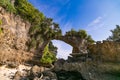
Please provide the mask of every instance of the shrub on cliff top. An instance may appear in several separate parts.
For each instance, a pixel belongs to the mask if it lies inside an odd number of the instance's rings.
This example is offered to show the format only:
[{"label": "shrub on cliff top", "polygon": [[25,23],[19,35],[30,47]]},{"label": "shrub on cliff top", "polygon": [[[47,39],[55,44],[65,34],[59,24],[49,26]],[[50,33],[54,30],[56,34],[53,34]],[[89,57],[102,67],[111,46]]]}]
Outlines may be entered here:
[{"label": "shrub on cliff top", "polygon": [[34,8],[34,6],[33,6],[26,0],[15,0],[15,5],[14,5],[9,1],[11,0],[0,0],[0,6],[1,6],[7,10],[7,11],[18,14],[19,15],[24,19],[30,21],[33,25],[33,23],[36,24],[40,24],[40,22],[44,19],[44,15],[40,12],[39,11],[39,10]]},{"label": "shrub on cliff top", "polygon": [[15,7],[10,3],[10,0],[0,0],[0,6],[1,6],[7,10],[7,11],[15,13],[16,11]]},{"label": "shrub on cliff top", "polygon": [[15,7],[17,11],[17,15],[18,13],[23,19],[28,20],[33,24],[40,24],[40,22],[44,19],[44,15],[40,12],[39,11],[39,10],[34,8],[34,6],[33,6],[26,0],[15,0]]},{"label": "shrub on cliff top", "polygon": [[87,40],[89,44],[93,44],[94,42],[94,41],[90,35],[89,36],[85,30],[80,30],[76,31],[73,29],[69,30],[71,31],[66,32],[65,36],[68,37],[66,36],[78,37],[76,38],[86,39]]}]

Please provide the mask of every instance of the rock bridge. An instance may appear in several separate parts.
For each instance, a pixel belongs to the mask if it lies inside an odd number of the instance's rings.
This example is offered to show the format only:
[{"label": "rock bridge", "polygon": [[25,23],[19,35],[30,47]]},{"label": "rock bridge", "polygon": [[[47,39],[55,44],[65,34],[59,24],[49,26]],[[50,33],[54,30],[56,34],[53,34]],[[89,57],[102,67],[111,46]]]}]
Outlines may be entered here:
[{"label": "rock bridge", "polygon": [[[64,42],[72,46],[73,47],[72,54],[76,54],[77,53],[81,54],[85,53],[86,55],[87,51],[87,40],[85,39],[81,39],[80,37],[70,36],[61,36],[59,37],[53,38],[52,40],[59,40]],[[44,48],[51,40],[46,40],[42,46],[43,49],[41,50],[45,49]]]},{"label": "rock bridge", "polygon": [[55,38],[55,40],[59,40],[63,41],[68,44],[72,46],[73,48],[72,53],[87,53],[86,48],[87,48],[86,44],[87,46],[87,41],[84,39],[80,39],[82,38],[71,36],[73,37],[69,36],[60,36],[62,37]]}]

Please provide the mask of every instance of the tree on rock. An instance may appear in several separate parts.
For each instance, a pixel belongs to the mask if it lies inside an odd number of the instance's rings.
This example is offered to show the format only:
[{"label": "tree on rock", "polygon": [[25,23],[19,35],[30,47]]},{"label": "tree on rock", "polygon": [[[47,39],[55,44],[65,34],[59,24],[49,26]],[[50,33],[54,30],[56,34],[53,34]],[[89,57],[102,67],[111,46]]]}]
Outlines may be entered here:
[{"label": "tree on rock", "polygon": [[111,29],[112,35],[107,38],[107,40],[111,41],[115,41],[120,42],[120,26],[118,25],[116,25],[116,28],[112,30]]},{"label": "tree on rock", "polygon": [[33,26],[31,27],[29,32],[30,34],[31,39],[29,43],[29,50],[33,49],[33,48],[37,50],[38,50],[38,52],[42,53],[45,47],[51,40],[56,38],[57,37],[61,36],[62,34],[60,27],[59,29],[59,24],[58,24],[52,21],[54,20],[51,18],[44,18],[44,20],[38,25]]},{"label": "tree on rock", "polygon": [[52,64],[52,61],[53,63],[56,59],[55,53],[54,55],[49,49],[48,45],[46,45],[46,47],[44,49],[42,58],[40,60],[41,63],[48,64]]}]

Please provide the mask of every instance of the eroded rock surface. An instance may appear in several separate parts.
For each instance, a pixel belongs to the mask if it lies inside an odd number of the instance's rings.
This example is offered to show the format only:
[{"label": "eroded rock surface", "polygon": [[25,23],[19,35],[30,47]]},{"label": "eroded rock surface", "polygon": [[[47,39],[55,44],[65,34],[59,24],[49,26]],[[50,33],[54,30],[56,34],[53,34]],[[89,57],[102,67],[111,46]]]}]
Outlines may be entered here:
[{"label": "eroded rock surface", "polygon": [[8,13],[6,10],[1,7],[0,8],[0,19],[1,23],[0,28],[2,31],[0,35],[0,63],[3,63],[1,64],[10,62],[19,63],[17,64],[22,63],[23,63],[27,61],[27,60],[31,60],[33,56],[33,54],[29,52],[27,52],[28,46],[27,47],[26,43],[29,39],[28,32],[31,25],[28,21],[24,21],[20,16],[12,14],[13,13]]}]

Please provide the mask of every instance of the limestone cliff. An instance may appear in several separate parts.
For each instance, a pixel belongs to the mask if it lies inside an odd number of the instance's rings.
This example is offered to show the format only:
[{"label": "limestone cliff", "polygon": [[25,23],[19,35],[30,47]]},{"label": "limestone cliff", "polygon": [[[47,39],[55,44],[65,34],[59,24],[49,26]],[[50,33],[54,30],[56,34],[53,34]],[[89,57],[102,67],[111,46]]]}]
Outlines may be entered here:
[{"label": "limestone cliff", "polygon": [[109,61],[116,62],[120,62],[120,43],[118,42],[109,41],[105,41],[101,42],[99,40],[96,44],[90,45],[88,47],[89,52],[89,56],[91,57],[96,61]]},{"label": "limestone cliff", "polygon": [[[29,59],[27,57],[31,56],[30,55],[29,52],[26,52],[28,47],[27,48],[26,43],[28,40],[29,39],[28,32],[31,25],[28,21],[24,21],[19,15],[15,15],[6,11],[4,8],[0,7],[0,19],[1,23],[0,28],[1,28],[0,41],[0,52],[1,58],[0,56],[0,61],[4,62],[8,61],[12,61],[10,60],[15,61],[15,60],[17,61],[15,58],[22,60],[24,56],[27,55],[26,58],[25,58],[24,59]],[[19,58],[22,58],[22,59],[21,59]],[[19,61],[18,59],[18,62],[19,62]],[[20,61],[21,62],[23,61]]]},{"label": "limestone cliff", "polygon": [[[46,35],[49,35],[49,32],[46,31],[46,28],[51,29],[48,25],[47,28],[46,26],[43,25],[44,29],[41,29],[41,23],[43,23],[43,19],[45,19],[45,17],[43,13],[40,12],[26,0],[6,0],[2,0],[0,4],[0,53],[1,57],[0,60],[3,64],[5,61],[5,63],[10,61],[15,62],[26,62],[26,60],[31,60],[31,59],[35,60],[37,55],[37,58],[38,62],[41,62],[39,61],[42,55],[43,51],[45,46],[47,45],[46,42],[49,43],[50,41],[51,40],[47,38]],[[45,31],[48,33],[45,35],[44,34],[44,30]],[[35,54],[34,54],[35,58],[33,57],[33,53],[39,53]],[[36,31],[34,31],[35,29],[36,27]],[[52,48],[54,48],[53,46],[52,44]],[[40,55],[38,56],[38,54],[39,54],[42,54]],[[46,18],[48,21],[49,19]],[[50,20],[52,20],[51,18]],[[33,34],[32,32],[33,30]],[[45,21],[46,23],[46,20]],[[17,60],[18,59],[20,60]]]}]

